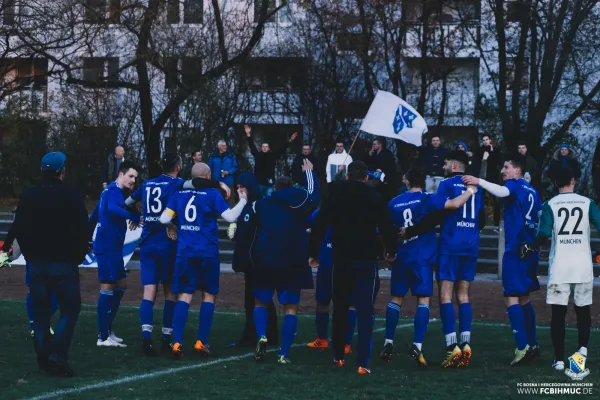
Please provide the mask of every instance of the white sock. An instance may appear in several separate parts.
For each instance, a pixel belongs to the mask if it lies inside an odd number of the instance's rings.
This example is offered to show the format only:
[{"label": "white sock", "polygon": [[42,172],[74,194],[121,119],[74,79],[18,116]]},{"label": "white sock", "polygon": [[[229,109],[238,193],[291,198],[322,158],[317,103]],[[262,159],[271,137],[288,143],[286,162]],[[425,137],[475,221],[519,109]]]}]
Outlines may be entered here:
[{"label": "white sock", "polygon": [[457,344],[457,339],[456,332],[455,332],[445,335],[446,342],[446,346],[449,346],[453,344]]},{"label": "white sock", "polygon": [[578,351],[585,357],[587,357],[587,347],[581,347]]},{"label": "white sock", "polygon": [[460,343],[470,343],[470,336],[471,332],[470,331],[460,332]]},{"label": "white sock", "polygon": [[413,343],[418,349],[420,352],[422,349],[422,343]]},{"label": "white sock", "polygon": [[393,340],[387,339],[385,339],[384,346],[388,344],[389,343],[393,345]]}]

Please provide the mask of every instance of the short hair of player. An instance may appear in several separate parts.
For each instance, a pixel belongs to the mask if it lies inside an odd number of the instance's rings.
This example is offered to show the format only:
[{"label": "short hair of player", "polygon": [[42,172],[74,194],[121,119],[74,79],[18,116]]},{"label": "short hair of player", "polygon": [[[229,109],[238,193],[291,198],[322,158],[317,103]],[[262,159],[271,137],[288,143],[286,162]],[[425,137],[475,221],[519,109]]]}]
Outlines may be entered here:
[{"label": "short hair of player", "polygon": [[294,183],[292,179],[286,176],[282,176],[277,179],[277,180],[275,184],[275,191],[277,191],[286,188],[290,188],[294,187]]},{"label": "short hair of player", "polygon": [[366,179],[367,175],[368,167],[363,161],[357,160],[349,164],[347,173],[349,180],[354,180],[361,181]]},{"label": "short hair of player", "polygon": [[504,159],[505,162],[509,162],[513,167],[514,168],[518,168],[521,172],[521,176],[523,176],[524,175],[525,159],[521,154],[516,153],[506,153]]},{"label": "short hair of player", "polygon": [[570,186],[571,182],[574,178],[573,171],[569,168],[561,168],[556,170],[553,175],[553,181],[557,188],[561,188]]},{"label": "short hair of player", "polygon": [[129,170],[129,169],[133,169],[140,173],[140,167],[134,163],[130,161],[125,161],[120,164],[119,168],[118,173],[126,174]]},{"label": "short hair of player", "polygon": [[418,167],[412,167],[405,173],[405,177],[408,182],[410,188],[424,188],[426,185],[426,175],[424,171]]},{"label": "short hair of player", "polygon": [[468,164],[468,156],[465,151],[457,150],[451,150],[445,157],[446,160],[454,161],[457,162],[462,165],[462,168],[464,172],[464,170]]},{"label": "short hair of player", "polygon": [[166,153],[162,159],[161,164],[163,171],[168,173],[173,172],[176,168],[176,166],[181,164],[182,163],[182,159],[178,154],[174,153]]}]

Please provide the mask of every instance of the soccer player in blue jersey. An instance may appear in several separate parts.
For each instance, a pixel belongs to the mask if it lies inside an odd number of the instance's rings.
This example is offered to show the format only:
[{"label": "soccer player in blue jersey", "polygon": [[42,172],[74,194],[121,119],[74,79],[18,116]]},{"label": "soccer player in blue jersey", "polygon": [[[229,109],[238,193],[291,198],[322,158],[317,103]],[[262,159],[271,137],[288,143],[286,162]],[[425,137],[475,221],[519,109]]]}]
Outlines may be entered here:
[{"label": "soccer player in blue jersey", "polygon": [[100,287],[100,294],[97,307],[99,333],[97,343],[98,347],[126,347],[122,339],[116,336],[112,331],[112,324],[115,318],[122,298],[127,288],[123,256],[123,249],[128,220],[135,224],[139,224],[141,216],[137,213],[127,211],[125,203],[125,191],[132,191],[138,177],[139,168],[132,163],[125,161],[120,165],[117,179],[106,187],[102,193],[98,204],[90,218],[90,227],[97,225],[96,236],[93,245],[93,251],[97,258]]},{"label": "soccer player in blue jersey", "polygon": [[[437,278],[440,283],[440,310],[443,331],[446,341],[446,358],[442,363],[442,367],[465,367],[469,365],[472,354],[470,343],[472,316],[472,309],[469,297],[469,284],[474,280],[479,250],[480,232],[485,225],[486,217],[484,207],[483,192],[471,197],[469,201],[459,209],[450,213],[446,213],[441,226],[439,245],[439,267],[437,273]],[[447,178],[440,183],[437,194],[445,198],[455,198],[466,190],[466,185],[461,181],[468,163],[468,156],[464,151],[454,150],[446,155],[444,168]],[[457,299],[459,312],[460,343],[457,340],[454,306],[452,302],[455,293]]]},{"label": "soccer player in blue jersey", "polygon": [[522,242],[532,243],[535,238],[539,222],[539,214],[541,210],[541,203],[536,190],[523,178],[524,170],[524,161],[521,155],[508,155],[501,171],[505,186],[501,186],[470,176],[463,176],[463,183],[471,185],[479,185],[493,195],[504,199],[505,243],[505,251],[502,262],[502,278],[504,295],[507,300],[507,310],[517,347],[514,358],[510,365],[518,365],[528,358],[537,356],[539,352],[536,336],[536,330],[535,311],[529,299],[529,293],[539,290],[540,286],[536,274],[539,262],[539,252],[534,252],[523,259],[519,259],[519,247]]},{"label": "soccer player in blue jersey", "polygon": [[[329,307],[332,300],[333,258],[332,252],[331,229],[330,227],[326,233],[319,255],[319,265],[316,278],[315,299],[317,303],[315,318],[317,337],[313,342],[307,344],[307,347],[317,349],[325,349],[329,348],[328,334],[329,316]],[[348,328],[346,344],[344,350],[344,354],[352,354],[351,347],[354,334],[356,322],[356,309],[352,304],[348,311]]]},{"label": "soccer player in blue jersey", "polygon": [[423,354],[422,345],[428,327],[430,299],[433,294],[433,270],[437,260],[437,250],[436,235],[433,226],[429,226],[417,235],[413,237],[414,231],[410,232],[409,227],[417,226],[426,216],[445,210],[456,210],[468,203],[477,193],[477,187],[466,187],[461,181],[461,186],[464,190],[458,192],[451,196],[443,196],[438,194],[434,195],[423,192],[427,175],[419,168],[410,168],[403,179],[408,191],[401,195],[391,200],[388,206],[396,227],[402,229],[401,234],[402,240],[398,241],[397,252],[398,256],[392,265],[392,273],[390,286],[392,298],[387,307],[386,316],[386,330],[384,346],[381,356],[382,360],[390,362],[394,351],[393,342],[403,300],[409,290],[419,300],[414,320],[414,335],[413,344],[409,352],[409,356],[416,360],[419,366],[428,366]]},{"label": "soccer player in blue jersey", "polygon": [[251,216],[251,226],[255,227],[255,239],[251,251],[255,272],[254,282],[256,303],[254,319],[257,336],[259,338],[255,352],[255,361],[264,361],[268,342],[266,332],[268,320],[267,305],[277,290],[278,302],[284,306],[285,315],[282,327],[281,346],[277,363],[282,364],[290,364],[289,354],[297,329],[297,307],[299,303],[301,289],[313,288],[313,279],[310,266],[305,262],[308,249],[307,219],[316,207],[318,199],[317,185],[310,161],[304,160],[303,170],[306,176],[308,191],[300,187],[294,187],[293,181],[288,177],[281,177],[276,181],[274,194],[257,201],[254,205],[255,214]]},{"label": "soccer player in blue jersey", "polygon": [[[231,210],[217,189],[182,189],[172,195],[168,202],[167,207],[159,219],[162,224],[172,224],[172,220],[177,214],[177,248],[172,290],[178,294],[173,317],[173,340],[172,353],[177,358],[183,357],[183,335],[190,304],[196,290],[203,291],[203,301],[200,312],[198,337],[194,347],[195,351],[205,355],[210,353],[208,342],[214,311],[214,304],[219,288],[220,262],[217,218],[220,216],[228,222],[233,222],[238,218],[247,202],[247,194],[238,190],[241,201]],[[211,178],[210,168],[203,163],[196,163],[192,169],[192,177]]]}]

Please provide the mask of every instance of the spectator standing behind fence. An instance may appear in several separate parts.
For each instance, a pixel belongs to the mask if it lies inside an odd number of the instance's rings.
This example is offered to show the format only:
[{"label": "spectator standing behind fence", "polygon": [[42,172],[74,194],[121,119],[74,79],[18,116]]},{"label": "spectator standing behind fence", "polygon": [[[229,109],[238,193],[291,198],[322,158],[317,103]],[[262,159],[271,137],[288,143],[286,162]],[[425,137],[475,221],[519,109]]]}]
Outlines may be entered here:
[{"label": "spectator standing behind fence", "polygon": [[427,175],[426,182],[426,191],[429,193],[436,193],[440,182],[444,179],[444,171],[445,157],[448,151],[448,150],[441,146],[441,140],[439,136],[435,135],[431,137],[431,145],[424,147],[420,150],[420,165]]},{"label": "spectator standing behind fence", "polygon": [[236,191],[234,186],[235,180],[234,176],[238,170],[238,166],[236,157],[233,153],[228,151],[227,143],[223,140],[218,142],[218,151],[214,152],[210,155],[208,165],[211,170],[211,175],[214,180],[225,183],[230,189],[232,194],[227,201],[228,205],[231,207],[235,206],[236,202],[236,197],[234,194]]},{"label": "spectator standing behind fence", "polygon": [[326,177],[327,183],[335,182],[337,180],[345,180],[345,177],[347,170],[348,165],[353,161],[352,157],[345,150],[343,141],[339,140],[336,143],[334,152],[328,156],[326,167]]},{"label": "spectator standing behind fence", "polygon": [[[302,152],[296,156],[292,164],[291,174],[293,182],[297,185],[301,185],[305,180],[305,174],[302,169],[304,164],[305,159],[311,162],[316,168],[317,164],[318,166],[316,158],[312,152],[311,148],[309,144],[304,144],[302,148]],[[314,170],[316,177],[320,176],[316,172],[316,170]]]},{"label": "spectator standing behind fence", "polygon": [[290,139],[283,144],[277,151],[271,151],[269,144],[266,142],[261,142],[261,149],[259,152],[251,136],[251,129],[249,125],[244,125],[244,129],[246,134],[250,150],[255,160],[254,173],[259,182],[261,193],[265,197],[270,195],[274,191],[275,175],[275,168],[277,160],[284,154],[288,146],[295,140],[298,135],[297,133],[293,133]]},{"label": "spectator standing behind fence", "polygon": [[[82,194],[74,187],[63,183],[66,159],[63,153],[56,152],[45,154],[41,163],[42,181],[26,190],[21,195],[13,224],[11,228],[27,262],[28,277],[30,290],[34,324],[34,346],[37,356],[40,373],[68,377],[74,376],[74,372],[67,362],[69,349],[81,306],[79,268],[88,250],[87,219],[87,212]],[[55,293],[60,313],[60,319],[55,329],[54,336],[50,335],[51,299]]]},{"label": "spectator standing behind fence", "polygon": [[[484,134],[482,137],[482,145],[476,153],[475,156],[475,171],[479,177],[487,181],[495,184],[499,184],[499,173],[502,161],[500,149],[495,147],[492,142],[492,136],[488,134]],[[501,218],[501,207],[499,199],[486,192],[486,195],[493,204],[494,220],[494,225],[499,227],[500,216]]]},{"label": "spectator standing behind fence", "polygon": [[398,188],[398,183],[395,159],[391,151],[386,148],[386,139],[381,137],[374,140],[372,146],[371,150],[367,159],[367,164],[370,171],[382,172],[385,174],[383,184],[384,182],[382,194],[388,201],[397,196]]},{"label": "spectator standing behind fence", "polygon": [[467,145],[463,142],[458,142],[456,148],[456,150],[464,151],[467,155],[468,159],[468,164],[466,165],[465,174],[470,175],[478,175],[479,174],[474,172],[473,157],[473,153],[469,150]]},{"label": "spectator standing behind fence", "polygon": [[528,152],[527,146],[525,142],[521,141],[518,145],[518,150],[519,154],[523,156],[525,160],[524,169],[524,177],[527,181],[527,177],[529,176],[529,181],[536,189],[541,199],[540,184],[540,171],[537,162]]},{"label": "spectator standing behind fence", "polygon": [[[547,177],[553,182],[556,178],[556,173],[562,168],[567,168],[572,170],[576,184],[575,189],[581,177],[581,167],[575,156],[576,156],[575,152],[566,144],[562,144],[555,152],[547,172]],[[554,194],[558,193],[558,189],[553,186],[553,192]]]},{"label": "spectator standing behind fence", "polygon": [[[187,180],[191,179],[191,171],[194,165],[197,163],[201,162],[202,155],[201,151],[197,150],[192,153],[191,159],[190,161],[183,169],[180,176],[182,179]],[[214,173],[213,171],[213,175],[214,177]]]},{"label": "spectator standing behind fence", "polygon": [[106,188],[109,183],[116,180],[121,163],[125,160],[125,151],[123,147],[117,146],[114,151],[114,154],[110,154],[107,158],[107,161],[103,164],[102,169],[103,185],[103,189]]}]

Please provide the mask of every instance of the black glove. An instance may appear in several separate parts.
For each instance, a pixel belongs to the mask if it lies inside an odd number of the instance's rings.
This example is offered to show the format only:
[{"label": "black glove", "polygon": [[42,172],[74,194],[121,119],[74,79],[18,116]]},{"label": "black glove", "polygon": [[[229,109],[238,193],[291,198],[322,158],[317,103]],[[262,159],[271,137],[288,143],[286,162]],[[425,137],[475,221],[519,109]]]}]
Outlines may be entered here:
[{"label": "black glove", "polygon": [[520,244],[519,249],[519,257],[521,260],[524,259],[531,254],[535,253],[537,250],[530,244],[526,242],[524,242]]}]

